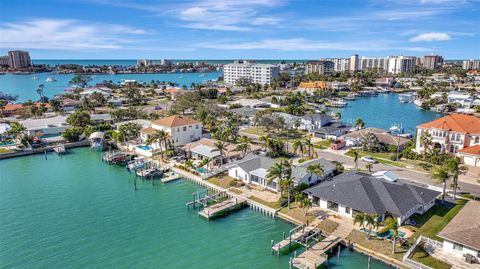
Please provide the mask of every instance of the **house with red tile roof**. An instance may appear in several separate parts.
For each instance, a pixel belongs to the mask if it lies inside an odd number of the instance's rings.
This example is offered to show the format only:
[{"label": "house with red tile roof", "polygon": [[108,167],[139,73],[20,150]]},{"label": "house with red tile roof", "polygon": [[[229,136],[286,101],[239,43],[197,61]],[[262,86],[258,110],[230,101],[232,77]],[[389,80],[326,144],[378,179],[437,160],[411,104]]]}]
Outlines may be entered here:
[{"label": "house with red tile roof", "polygon": [[[142,141],[147,141],[150,136],[156,133],[157,130],[163,130],[168,133],[170,139],[174,144],[176,146],[184,145],[191,142],[198,140],[202,138],[202,130],[203,126],[201,122],[185,116],[179,115],[175,115],[156,120],[151,122],[150,126],[141,130],[140,130]],[[153,149],[154,148],[159,145],[152,145]]]},{"label": "house with red tile roof", "polygon": [[437,148],[442,152],[447,152],[455,154],[461,158],[465,164],[473,166],[480,166],[480,118],[475,116],[462,114],[451,114],[417,126],[416,151],[420,153],[424,152],[424,148],[421,139],[423,133],[428,132],[432,137],[432,141],[428,149]]}]

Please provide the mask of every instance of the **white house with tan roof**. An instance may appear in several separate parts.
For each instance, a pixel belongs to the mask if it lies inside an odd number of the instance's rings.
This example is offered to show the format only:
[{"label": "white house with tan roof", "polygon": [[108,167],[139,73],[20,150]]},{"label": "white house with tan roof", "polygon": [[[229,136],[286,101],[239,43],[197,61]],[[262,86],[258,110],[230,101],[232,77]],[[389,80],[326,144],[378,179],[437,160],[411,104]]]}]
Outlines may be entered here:
[{"label": "white house with tan roof", "polygon": [[[202,123],[186,116],[175,115],[172,116],[153,121],[151,122],[150,126],[141,130],[140,133],[142,141],[146,142],[151,135],[155,134],[157,130],[163,130],[169,134],[169,139],[173,142],[175,146],[180,146],[198,140],[202,138]],[[155,148],[155,144],[151,146]]]}]

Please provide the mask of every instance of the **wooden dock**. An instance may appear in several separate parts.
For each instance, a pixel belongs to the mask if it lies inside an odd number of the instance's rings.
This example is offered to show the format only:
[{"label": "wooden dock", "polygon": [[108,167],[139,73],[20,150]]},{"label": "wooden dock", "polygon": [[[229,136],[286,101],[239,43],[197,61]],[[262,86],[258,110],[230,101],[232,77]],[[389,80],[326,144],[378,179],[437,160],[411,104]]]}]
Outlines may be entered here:
[{"label": "wooden dock", "polygon": [[172,173],[172,174],[165,177],[160,180],[164,183],[165,183],[177,180],[181,178],[179,175]]},{"label": "wooden dock", "polygon": [[313,245],[300,255],[290,260],[290,267],[301,269],[315,269],[327,261],[327,256],[326,252],[330,249],[338,244],[341,240],[341,238],[335,235],[331,235],[326,238]]},{"label": "wooden dock", "polygon": [[201,212],[200,210],[199,215],[207,219],[208,220],[227,215],[228,214],[232,212],[240,209],[246,206],[246,201],[241,199],[235,198],[231,198],[230,199],[205,207]]},{"label": "wooden dock", "polygon": [[272,252],[276,251],[279,256],[281,250],[285,247],[287,246],[291,247],[292,243],[295,242],[302,244],[303,239],[307,238],[310,233],[316,228],[312,226],[300,225],[290,230],[288,236],[281,241],[276,244],[273,244],[273,239],[272,242]]}]

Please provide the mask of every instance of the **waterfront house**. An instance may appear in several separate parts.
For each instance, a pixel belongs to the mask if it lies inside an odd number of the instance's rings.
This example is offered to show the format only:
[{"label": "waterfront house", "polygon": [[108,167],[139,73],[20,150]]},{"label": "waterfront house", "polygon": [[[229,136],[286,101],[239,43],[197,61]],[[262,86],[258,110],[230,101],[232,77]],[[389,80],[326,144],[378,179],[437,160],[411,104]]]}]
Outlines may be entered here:
[{"label": "waterfront house", "polygon": [[260,108],[268,108],[270,107],[270,103],[256,99],[240,99],[229,103],[232,104],[237,104],[243,106],[241,107]]},{"label": "waterfront house", "polygon": [[62,107],[65,112],[70,112],[81,107],[82,101],[78,100],[70,99],[67,98],[62,100]]},{"label": "waterfront house", "polygon": [[[140,135],[143,142],[146,142],[151,135],[155,134],[157,130],[163,130],[168,133],[169,139],[173,142],[175,146],[179,146],[184,145],[193,141],[199,140],[202,136],[202,123],[198,121],[188,117],[179,115],[172,116],[153,121],[151,122],[150,127],[144,128],[140,131]],[[160,146],[156,143],[152,145],[153,150],[154,149]]]},{"label": "waterfront house", "polygon": [[329,115],[316,113],[317,114],[309,114],[302,116],[297,116],[290,114],[282,112],[274,112],[273,115],[283,118],[285,123],[288,128],[296,128],[296,124],[298,124],[298,129],[310,131],[320,128],[332,122],[333,118]]},{"label": "waterfront house", "polygon": [[324,81],[312,81],[310,82],[301,82],[298,87],[297,90],[303,93],[307,93],[311,95],[315,95],[313,94],[318,91],[323,91],[328,89],[329,87],[328,82]]},{"label": "waterfront house", "polygon": [[313,137],[324,139],[331,139],[335,140],[339,139],[342,135],[347,134],[352,127],[352,126],[345,124],[341,122],[331,122],[327,124],[326,124],[319,128],[310,131]]},{"label": "waterfront house", "polygon": [[379,220],[383,221],[388,216],[392,216],[396,218],[399,226],[413,214],[423,214],[429,210],[435,203],[436,198],[440,192],[417,186],[412,184],[392,182],[376,178],[368,174],[359,172],[351,172],[335,176],[332,180],[323,182],[304,191],[305,194],[311,199],[313,204],[325,209],[336,212],[341,215],[352,218],[359,213],[375,214],[379,216]]},{"label": "waterfront house", "polygon": [[212,160],[212,164],[217,166],[221,164],[226,164],[234,160],[240,159],[247,154],[260,151],[261,150],[261,146],[253,144],[249,144],[245,152],[239,151],[237,150],[237,146],[229,143],[225,143],[225,151],[222,153],[216,149],[215,144],[220,141],[213,139],[203,138],[197,141],[185,144],[181,149],[185,152],[187,157],[196,160],[202,160],[207,158]]},{"label": "waterfront house", "polygon": [[60,136],[65,130],[69,128],[67,121],[66,123],[67,116],[58,116],[46,118],[34,119],[29,119],[21,121],[21,122],[26,129],[27,134],[35,136],[40,138],[49,137]]},{"label": "waterfront house", "polygon": [[[448,152],[453,153],[462,158],[463,162],[468,165],[478,166],[478,151],[467,149],[467,148],[480,145],[480,118],[475,116],[460,114],[451,114],[417,126],[416,146],[415,151],[422,154],[424,150],[424,146],[421,141],[422,133],[427,132],[433,137],[429,148],[436,148],[440,150],[440,152]],[[477,157],[470,157],[471,154]]]},{"label": "waterfront house", "polygon": [[467,203],[457,214],[444,228],[438,235],[439,237],[443,239],[443,244],[442,248],[449,253],[459,256],[471,255],[480,263],[480,202],[471,200]]},{"label": "waterfront house", "polygon": [[360,146],[362,138],[366,136],[367,134],[371,133],[377,137],[380,143],[387,146],[390,145],[397,146],[401,150],[404,148],[405,144],[409,142],[410,140],[406,138],[390,134],[386,130],[378,128],[365,128],[341,136],[345,139],[347,146]]},{"label": "waterfront house", "polygon": [[[229,176],[243,181],[248,184],[261,186],[268,190],[276,192],[280,190],[278,178],[268,182],[267,177],[268,169],[278,162],[279,160],[260,155],[250,154],[242,159],[231,163],[227,165]],[[304,163],[292,166],[292,179],[295,186],[302,184],[312,185],[324,180],[333,174],[335,167],[332,163],[322,158],[306,161]],[[323,175],[318,175],[307,172],[307,167],[312,164],[317,164],[317,162],[321,164],[324,170]]]},{"label": "waterfront house", "polygon": [[[7,104],[2,111],[4,117],[15,115],[23,115],[26,113],[26,109],[24,105],[22,104]],[[44,103],[45,107],[47,108],[47,112],[51,112],[52,110],[51,106],[47,103]],[[38,102],[34,104],[37,107],[39,107],[43,104]]]},{"label": "waterfront house", "polygon": [[106,113],[104,114],[90,114],[90,122],[93,124],[99,124],[112,123],[112,118],[110,114]]}]

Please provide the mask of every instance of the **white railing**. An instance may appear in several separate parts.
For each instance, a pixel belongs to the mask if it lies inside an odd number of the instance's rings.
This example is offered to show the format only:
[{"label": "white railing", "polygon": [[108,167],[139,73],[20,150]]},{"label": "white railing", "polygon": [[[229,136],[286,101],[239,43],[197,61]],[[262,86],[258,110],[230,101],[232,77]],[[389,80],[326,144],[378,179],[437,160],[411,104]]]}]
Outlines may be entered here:
[{"label": "white railing", "polygon": [[420,235],[403,257],[403,262],[415,268],[420,269],[434,269],[421,263],[413,260],[409,258],[418,245],[422,242],[437,248],[441,248],[443,247],[443,243],[433,239]]}]

